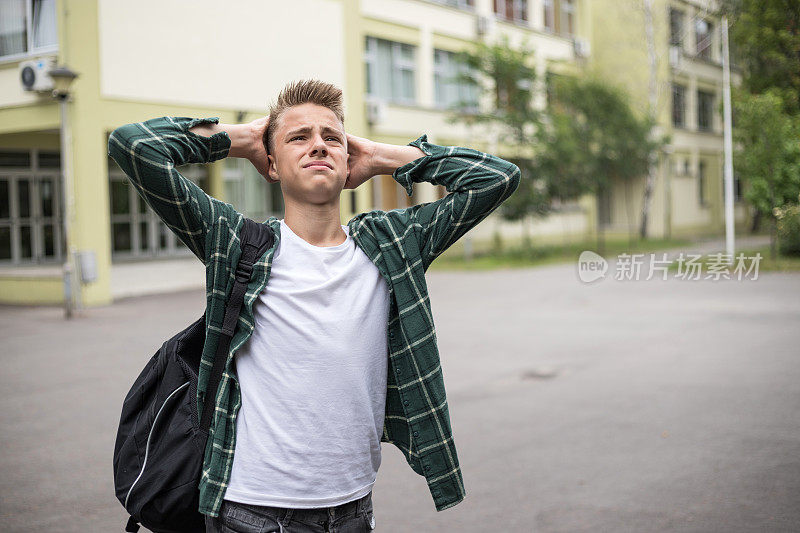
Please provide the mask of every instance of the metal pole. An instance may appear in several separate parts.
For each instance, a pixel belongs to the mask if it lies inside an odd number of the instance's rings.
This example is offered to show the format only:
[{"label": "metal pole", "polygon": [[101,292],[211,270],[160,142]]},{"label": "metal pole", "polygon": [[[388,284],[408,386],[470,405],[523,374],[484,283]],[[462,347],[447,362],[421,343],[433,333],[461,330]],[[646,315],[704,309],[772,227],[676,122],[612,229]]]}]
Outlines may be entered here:
[{"label": "metal pole", "polygon": [[74,296],[80,289],[75,279],[74,257],[75,253],[73,241],[70,235],[70,220],[73,209],[71,179],[70,171],[71,167],[69,132],[67,94],[59,95],[59,100],[61,116],[60,134],[61,148],[61,168],[63,179],[61,188],[64,208],[63,217],[63,231],[65,258],[63,266],[64,302],[65,318],[72,318],[74,309]]},{"label": "metal pole", "polygon": [[723,91],[724,137],[724,173],[725,205],[726,245],[726,252],[732,263],[734,252],[734,241],[735,237],[733,196],[734,192],[733,185],[732,140],[731,102],[730,85],[730,66],[727,17],[722,17],[722,37]]}]

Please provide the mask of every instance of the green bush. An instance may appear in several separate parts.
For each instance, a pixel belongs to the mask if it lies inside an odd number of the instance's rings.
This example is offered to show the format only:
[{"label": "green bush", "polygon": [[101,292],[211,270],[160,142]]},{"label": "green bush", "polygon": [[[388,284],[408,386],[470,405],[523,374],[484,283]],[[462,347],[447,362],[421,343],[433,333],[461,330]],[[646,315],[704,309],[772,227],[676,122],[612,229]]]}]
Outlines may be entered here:
[{"label": "green bush", "polygon": [[775,215],[777,219],[777,235],[779,254],[786,255],[800,256],[800,205],[794,205],[790,204],[781,208],[775,209]]}]

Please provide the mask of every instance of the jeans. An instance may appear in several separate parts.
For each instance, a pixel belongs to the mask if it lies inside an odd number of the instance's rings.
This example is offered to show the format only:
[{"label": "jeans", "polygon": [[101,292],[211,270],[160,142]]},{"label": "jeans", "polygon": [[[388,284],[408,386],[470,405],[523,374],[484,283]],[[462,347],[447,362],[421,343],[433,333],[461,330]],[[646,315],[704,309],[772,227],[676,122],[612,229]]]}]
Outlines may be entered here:
[{"label": "jeans", "polygon": [[372,500],[372,491],[356,500],[332,507],[303,509],[260,506],[224,500],[217,518],[205,516],[206,533],[356,533],[369,532],[375,528]]}]

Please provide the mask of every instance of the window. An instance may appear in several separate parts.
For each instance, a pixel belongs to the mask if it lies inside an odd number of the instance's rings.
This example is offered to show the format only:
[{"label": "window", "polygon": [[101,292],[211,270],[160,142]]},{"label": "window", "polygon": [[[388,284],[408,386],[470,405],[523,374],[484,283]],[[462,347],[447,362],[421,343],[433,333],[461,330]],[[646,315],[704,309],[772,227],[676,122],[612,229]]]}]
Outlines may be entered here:
[{"label": "window", "polygon": [[707,131],[711,131],[712,129],[713,107],[712,109],[714,94],[709,92],[698,90],[697,95],[697,104],[698,130]]},{"label": "window", "polygon": [[669,13],[670,35],[670,45],[680,47],[682,48],[684,28],[684,12],[674,8],[670,8]]},{"label": "window", "polygon": [[[112,256],[112,260],[150,258],[154,257],[192,255],[187,247],[165,224],[138,193],[122,170],[109,157],[108,162]],[[183,176],[197,184],[207,192],[207,169],[204,164],[184,165],[180,170]]]},{"label": "window", "polygon": [[528,8],[528,0],[494,0],[494,10],[497,15],[507,20],[515,22],[527,22],[528,18],[527,12]]},{"label": "window", "polygon": [[555,32],[555,19],[554,0],[543,0],[543,23],[545,31]]},{"label": "window", "polygon": [[707,201],[705,192],[706,180],[706,165],[704,161],[700,159],[698,166],[698,195],[699,203],[701,207],[705,207],[707,205]]},{"label": "window", "polygon": [[[734,203],[741,202],[742,200],[742,184],[738,173],[734,172],[733,181],[733,199]],[[721,179],[721,200],[724,205],[725,199],[725,175],[723,171],[720,175]]]},{"label": "window", "polygon": [[390,41],[373,37],[366,37],[366,48],[365,53],[367,94],[397,103],[414,104],[416,100],[415,81],[415,47],[408,44]]},{"label": "window", "polygon": [[742,185],[741,180],[739,174],[734,173],[734,202],[738,202],[742,201]]},{"label": "window", "polygon": [[60,188],[60,158],[58,153],[34,150],[0,151],[0,264],[55,264],[64,260],[64,248],[61,214],[63,210]]},{"label": "window", "polygon": [[565,35],[572,36],[574,33],[574,29],[575,7],[574,0],[561,0],[560,5],[561,9],[560,20],[561,27],[560,32]]},{"label": "window", "polygon": [[705,59],[711,59],[712,50],[712,33],[713,27],[711,23],[704,19],[700,18],[695,21],[696,54],[697,56]]},{"label": "window", "polygon": [[[478,107],[478,86],[457,78],[460,74],[466,74],[470,73],[469,67],[457,61],[455,53],[443,50],[434,49],[434,72],[435,106],[446,108],[459,107],[466,111],[476,111]],[[474,79],[475,73],[471,73]]]},{"label": "window", "polygon": [[672,122],[675,127],[685,127],[685,108],[686,104],[685,99],[685,87],[677,84],[672,84]]},{"label": "window", "polygon": [[246,160],[239,158],[225,158],[223,176],[225,201],[232,204],[239,212],[252,219],[261,222],[272,216],[281,217],[284,209],[283,198],[279,183],[270,183]]},{"label": "window", "polygon": [[349,212],[352,213],[357,213],[357,195],[355,190],[351,190],[347,196],[348,196],[349,200]]},{"label": "window", "polygon": [[56,29],[56,0],[1,0],[0,5],[0,58],[12,57],[57,50],[58,43]]}]

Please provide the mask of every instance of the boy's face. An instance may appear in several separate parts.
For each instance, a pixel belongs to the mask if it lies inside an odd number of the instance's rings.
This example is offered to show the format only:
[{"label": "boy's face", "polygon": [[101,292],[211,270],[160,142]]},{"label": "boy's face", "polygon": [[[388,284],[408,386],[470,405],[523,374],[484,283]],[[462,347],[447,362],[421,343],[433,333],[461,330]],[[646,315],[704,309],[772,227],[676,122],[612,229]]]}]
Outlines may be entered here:
[{"label": "boy's face", "polygon": [[274,148],[268,156],[269,162],[269,174],[272,179],[279,180],[283,194],[299,201],[311,203],[322,203],[329,202],[339,196],[349,174],[346,134],[343,125],[332,111],[325,107],[309,103],[288,108],[280,118],[274,134]]}]

